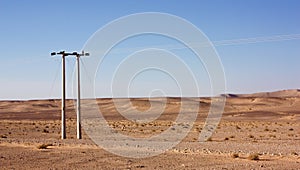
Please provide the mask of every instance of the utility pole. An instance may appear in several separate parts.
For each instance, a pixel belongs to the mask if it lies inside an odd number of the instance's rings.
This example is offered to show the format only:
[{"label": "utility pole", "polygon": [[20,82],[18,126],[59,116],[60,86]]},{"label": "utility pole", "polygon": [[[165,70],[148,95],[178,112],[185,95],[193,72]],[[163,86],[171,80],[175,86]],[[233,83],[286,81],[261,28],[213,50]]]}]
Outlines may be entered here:
[{"label": "utility pole", "polygon": [[65,56],[69,55],[68,54],[64,52],[66,51],[62,51],[57,53],[52,51],[51,56],[56,55],[62,55],[62,95],[61,104],[62,102],[61,107],[61,138],[64,139],[66,138],[66,129],[65,112],[66,110],[65,103],[66,105],[65,101],[66,97],[65,92]]},{"label": "utility pole", "polygon": [[82,138],[81,133],[81,119],[80,110],[81,112],[80,103],[80,55],[78,54],[76,55],[77,69],[77,107],[76,111],[77,119],[77,139],[81,139]]},{"label": "utility pole", "polygon": [[74,54],[76,54],[77,70],[77,111],[76,109],[77,113],[77,139],[81,139],[82,138],[81,131],[81,115],[80,110],[81,112],[80,103],[80,57],[83,56],[89,56],[89,53],[84,53],[84,52],[83,50],[81,54],[79,54],[75,52]]},{"label": "utility pole", "polygon": [[56,55],[62,55],[62,95],[61,114],[61,136],[62,134],[61,138],[64,139],[66,138],[66,130],[65,111],[66,110],[65,103],[65,97],[66,99],[65,90],[65,57],[71,55],[76,56],[77,66],[77,110],[76,108],[77,116],[77,139],[81,139],[81,133],[80,106],[80,56],[89,56],[89,53],[84,53],[84,51],[80,54],[76,52],[71,53],[67,53],[64,51],[57,52],[59,53],[53,52],[52,51],[51,56]]}]

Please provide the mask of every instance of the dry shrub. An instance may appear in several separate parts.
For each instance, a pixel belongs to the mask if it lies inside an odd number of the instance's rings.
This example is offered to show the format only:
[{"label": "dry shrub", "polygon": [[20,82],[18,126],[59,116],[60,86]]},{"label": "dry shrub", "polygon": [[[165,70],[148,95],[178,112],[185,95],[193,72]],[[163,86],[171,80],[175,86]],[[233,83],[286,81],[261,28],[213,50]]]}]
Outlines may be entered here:
[{"label": "dry shrub", "polygon": [[46,128],[45,130],[44,128],[43,133],[49,133],[49,132]]},{"label": "dry shrub", "polygon": [[234,153],[230,156],[232,156],[232,158],[238,158],[239,156],[239,154],[238,153]]},{"label": "dry shrub", "polygon": [[254,138],[254,136],[252,135],[247,136],[250,138]]},{"label": "dry shrub", "polygon": [[259,160],[259,154],[257,153],[253,153],[249,155],[248,158],[250,160]]},{"label": "dry shrub", "polygon": [[38,145],[37,148],[40,149],[48,149],[48,146],[52,146],[52,144],[40,144],[42,145]]},{"label": "dry shrub", "polygon": [[3,138],[7,138],[7,136],[5,135],[1,135],[0,137]]},{"label": "dry shrub", "polygon": [[291,155],[298,156],[298,153],[294,151],[291,153]]},{"label": "dry shrub", "polygon": [[212,141],[212,138],[210,137],[205,141]]}]

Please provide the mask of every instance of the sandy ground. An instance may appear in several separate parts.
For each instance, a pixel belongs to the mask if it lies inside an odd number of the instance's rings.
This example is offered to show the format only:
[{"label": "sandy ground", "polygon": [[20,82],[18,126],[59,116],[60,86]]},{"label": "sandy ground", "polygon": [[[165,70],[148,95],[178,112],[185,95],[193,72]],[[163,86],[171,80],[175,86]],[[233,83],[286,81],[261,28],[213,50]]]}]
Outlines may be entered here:
[{"label": "sandy ground", "polygon": [[[83,139],[76,140],[76,118],[72,100],[67,101],[67,140],[60,139],[60,100],[1,101],[0,102],[0,169],[300,169],[300,99],[299,90],[290,90],[272,93],[261,93],[250,95],[227,95],[225,110],[221,121],[212,137],[204,143],[199,143],[197,139],[203,127],[205,118],[210,104],[210,98],[191,99],[200,103],[200,110],[196,121],[187,137],[182,140],[180,144],[157,156],[146,158],[125,158],[110,153],[98,146],[83,132]],[[99,99],[98,104],[109,124],[117,133],[142,138],[161,133],[170,127],[175,119],[181,102],[181,98],[168,98],[166,110],[159,119],[148,123],[138,123],[126,120],[115,109],[111,99]],[[131,99],[132,106],[127,108],[130,112],[131,109],[146,110],[151,106],[147,99]],[[252,160],[252,155],[256,155],[258,160]],[[46,145],[46,149],[39,148],[42,144]]]}]

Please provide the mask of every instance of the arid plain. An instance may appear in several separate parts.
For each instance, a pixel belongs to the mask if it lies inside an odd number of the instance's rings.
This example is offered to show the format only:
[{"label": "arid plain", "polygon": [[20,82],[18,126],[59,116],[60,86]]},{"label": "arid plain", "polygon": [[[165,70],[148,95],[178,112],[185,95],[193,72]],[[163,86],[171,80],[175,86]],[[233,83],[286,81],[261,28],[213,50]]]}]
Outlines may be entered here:
[{"label": "arid plain", "polygon": [[[300,90],[286,90],[270,93],[260,93],[248,95],[241,95],[227,94],[225,109],[221,121],[213,135],[205,143],[198,143],[198,137],[203,127],[210,104],[211,98],[192,98],[201,104],[197,119],[188,135],[175,147],[157,156],[138,159],[121,157],[110,153],[98,146],[83,132],[83,140],[76,139],[76,116],[73,100],[67,100],[67,139],[61,140],[60,107],[60,100],[0,101],[0,169],[300,169]],[[98,99],[97,101],[102,112],[111,127],[119,133],[131,136],[145,138],[162,132],[170,127],[178,114],[181,103],[181,98],[167,98],[167,105],[164,112],[157,120],[147,123],[138,123],[126,120],[117,112],[111,99]],[[150,106],[148,99],[137,98],[131,99],[132,105],[129,109],[147,110]]]}]

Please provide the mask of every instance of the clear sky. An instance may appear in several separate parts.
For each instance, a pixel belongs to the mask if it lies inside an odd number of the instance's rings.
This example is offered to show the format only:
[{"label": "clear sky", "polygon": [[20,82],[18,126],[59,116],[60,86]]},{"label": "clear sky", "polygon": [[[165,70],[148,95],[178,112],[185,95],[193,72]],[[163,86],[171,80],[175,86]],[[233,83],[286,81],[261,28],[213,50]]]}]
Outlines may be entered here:
[{"label": "clear sky", "polygon": [[[1,54],[0,71],[0,99],[25,99],[56,98],[60,97],[60,57],[50,57],[50,52],[62,50],[71,51],[80,51],[90,36],[97,30],[113,20],[126,15],[143,12],[158,12],[169,13],[184,18],[202,30],[212,42],[216,44],[216,48],[224,67],[228,93],[247,93],[300,88],[300,5],[300,0],[248,0],[244,1],[238,0],[176,1],[161,1],[157,0],[151,1],[132,0],[116,1],[83,1],[71,0],[61,1],[57,0],[47,1],[29,0],[25,1],[9,0],[0,0],[0,50]],[[72,75],[75,59],[67,58],[68,96],[72,97],[71,91]],[[151,75],[148,75],[152,83],[159,83],[161,79],[165,79],[163,74],[159,80],[151,79]],[[147,74],[142,77],[137,77],[137,81],[143,82]],[[109,95],[100,89],[100,95]],[[135,47],[132,43],[130,48]]]}]

